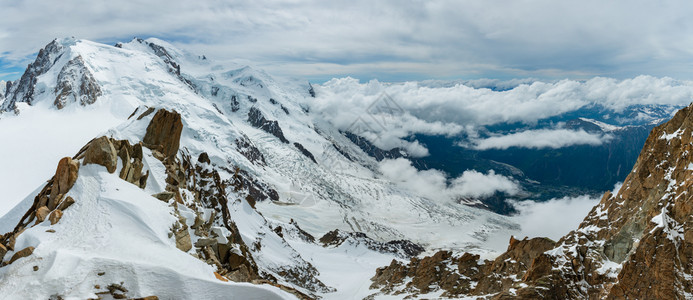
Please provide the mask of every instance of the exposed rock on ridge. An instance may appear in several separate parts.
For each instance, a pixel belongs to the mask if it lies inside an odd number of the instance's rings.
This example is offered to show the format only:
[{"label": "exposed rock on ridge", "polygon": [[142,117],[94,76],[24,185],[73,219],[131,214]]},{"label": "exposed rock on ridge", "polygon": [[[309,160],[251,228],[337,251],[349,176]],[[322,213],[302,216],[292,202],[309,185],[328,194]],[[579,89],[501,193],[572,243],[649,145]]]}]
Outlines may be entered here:
[{"label": "exposed rock on ridge", "polygon": [[56,39],[40,50],[35,61],[29,65],[24,73],[16,85],[8,83],[7,90],[5,97],[7,98],[0,108],[0,112],[5,111],[10,111],[16,108],[15,104],[18,102],[25,102],[31,105],[34,99],[35,87],[38,77],[48,71],[62,55],[63,45]]},{"label": "exposed rock on ridge", "polygon": [[100,86],[96,82],[93,76],[86,66],[81,56],[77,56],[68,62],[62,69],[58,76],[58,81],[55,90],[56,96],[54,104],[58,109],[62,109],[67,104],[71,102],[77,102],[83,106],[93,104],[102,93]]},{"label": "exposed rock on ridge", "polygon": [[147,130],[143,140],[144,145],[154,150],[158,150],[162,154],[167,157],[173,157],[177,154],[180,143],[180,138],[183,127],[182,121],[180,115],[176,112],[170,112],[164,109],[160,109],[156,113],[147,128]]},{"label": "exposed rock on ridge", "polygon": [[248,122],[253,126],[273,135],[283,142],[288,144],[289,142],[284,136],[283,132],[276,120],[267,120],[260,110],[254,107],[249,110],[248,117]]}]

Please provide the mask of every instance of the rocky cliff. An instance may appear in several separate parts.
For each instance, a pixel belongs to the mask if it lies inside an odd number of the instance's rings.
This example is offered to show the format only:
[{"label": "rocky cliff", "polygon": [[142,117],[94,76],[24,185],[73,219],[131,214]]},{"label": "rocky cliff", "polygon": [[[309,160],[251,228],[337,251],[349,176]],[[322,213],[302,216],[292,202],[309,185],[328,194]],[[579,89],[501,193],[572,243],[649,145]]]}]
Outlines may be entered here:
[{"label": "rocky cliff", "polygon": [[[5,97],[4,101],[0,101],[0,112],[17,111],[17,103],[26,103],[32,106],[39,95],[48,94],[45,84],[56,85],[51,94],[54,106],[59,109],[64,108],[67,104],[75,102],[83,106],[93,104],[102,93],[101,89],[82,56],[71,52],[70,47],[77,42],[73,37],[64,39],[56,39],[40,50],[34,62],[29,65],[19,80],[0,85],[4,97],[0,95],[0,100]],[[43,80],[54,81],[40,83],[39,78],[50,71],[56,72],[50,75],[50,79],[46,78]]]},{"label": "rocky cliff", "polygon": [[470,296],[498,299],[687,299],[693,297],[693,219],[693,135],[693,105],[681,110],[668,122],[652,130],[636,163],[616,195],[608,191],[578,227],[556,242],[539,238],[519,241],[511,237],[508,250],[493,261],[479,261],[479,257],[466,253],[457,257],[446,251],[441,251],[430,257],[415,258],[406,264],[394,261],[388,266],[377,270],[372,287],[380,290],[377,294],[415,295]]}]

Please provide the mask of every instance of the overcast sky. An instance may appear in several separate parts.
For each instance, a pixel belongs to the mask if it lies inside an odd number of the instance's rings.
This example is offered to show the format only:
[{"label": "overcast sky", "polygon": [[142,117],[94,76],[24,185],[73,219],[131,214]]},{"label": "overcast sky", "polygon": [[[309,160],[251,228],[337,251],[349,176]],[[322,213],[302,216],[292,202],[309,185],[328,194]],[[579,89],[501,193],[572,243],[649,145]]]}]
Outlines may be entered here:
[{"label": "overcast sky", "polygon": [[582,79],[597,76],[624,78],[643,74],[693,80],[693,1],[585,1],[560,1],[548,0],[526,1],[338,1],[172,1],[168,0],[124,1],[28,1],[0,0],[0,79],[17,79],[38,50],[54,38],[69,36],[111,43],[129,40],[133,37],[160,37],[184,48],[218,59],[247,59],[276,75],[288,75],[318,82],[349,75],[362,80],[377,78],[383,81],[397,81],[431,79],[518,78],[530,77],[546,79]]}]

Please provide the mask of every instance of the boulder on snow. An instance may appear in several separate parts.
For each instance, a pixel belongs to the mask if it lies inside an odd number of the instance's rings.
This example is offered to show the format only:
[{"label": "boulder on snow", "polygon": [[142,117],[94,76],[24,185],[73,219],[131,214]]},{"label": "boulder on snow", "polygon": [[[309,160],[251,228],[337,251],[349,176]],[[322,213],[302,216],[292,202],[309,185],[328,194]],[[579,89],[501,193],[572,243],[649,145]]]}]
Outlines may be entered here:
[{"label": "boulder on snow", "polygon": [[62,211],[63,211],[73,204],[75,203],[75,201],[72,197],[68,196],[58,205],[58,209]]},{"label": "boulder on snow", "polygon": [[175,224],[173,230],[173,234],[175,238],[176,242],[176,247],[184,252],[188,252],[192,247],[192,243],[191,239],[186,222],[185,218],[179,215],[179,223]]},{"label": "boulder on snow", "polygon": [[21,258],[26,257],[32,254],[35,248],[33,247],[28,247],[16,252],[11,258],[9,262],[9,264],[10,264],[17,260]]},{"label": "boulder on snow", "polygon": [[157,150],[167,157],[173,157],[177,154],[180,142],[180,138],[183,127],[182,120],[180,114],[175,111],[169,111],[164,109],[160,109],[155,114],[148,126],[143,141],[144,145],[154,150]]},{"label": "boulder on snow", "polygon": [[59,162],[54,178],[54,182],[53,186],[51,190],[51,198],[56,198],[59,194],[63,194],[67,193],[74,184],[77,178],[78,174],[79,166],[79,162],[69,157],[63,157]]},{"label": "boulder on snow", "polygon": [[216,244],[217,244],[217,240],[213,238],[199,238],[197,242],[195,242],[195,246],[198,247],[210,246]]},{"label": "boulder on snow", "polygon": [[176,247],[181,250],[185,252],[190,251],[188,250],[192,249],[192,244],[191,239],[189,233],[187,229],[183,229],[175,232],[176,243]]},{"label": "boulder on snow", "polygon": [[47,200],[47,201],[45,204],[48,206],[49,210],[52,210],[56,208],[58,204],[59,203],[63,200],[64,196],[64,194],[59,194],[55,197],[53,197]]},{"label": "boulder on snow", "polygon": [[49,219],[51,223],[51,225],[55,225],[62,217],[63,216],[63,212],[59,209],[55,209],[49,216]]},{"label": "boulder on snow", "polygon": [[50,211],[47,206],[42,206],[36,210],[36,213],[37,223],[43,222],[46,218],[50,212]]},{"label": "boulder on snow", "polygon": [[167,202],[175,196],[176,195],[172,192],[165,191],[160,193],[154,194],[152,196],[162,201]]},{"label": "boulder on snow", "polygon": [[114,173],[117,167],[117,154],[115,149],[109,138],[104,136],[98,138],[91,141],[89,145],[84,154],[84,163],[85,165],[93,163],[101,165],[106,167],[109,173]]}]

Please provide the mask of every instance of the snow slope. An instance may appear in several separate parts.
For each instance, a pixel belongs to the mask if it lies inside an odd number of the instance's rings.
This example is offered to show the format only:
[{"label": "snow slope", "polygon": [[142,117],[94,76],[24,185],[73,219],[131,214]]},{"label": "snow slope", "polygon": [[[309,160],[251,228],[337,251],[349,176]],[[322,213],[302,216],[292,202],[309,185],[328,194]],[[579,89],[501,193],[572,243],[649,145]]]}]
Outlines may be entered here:
[{"label": "snow slope", "polygon": [[[377,241],[408,240],[426,247],[427,251],[443,248],[493,255],[495,244],[520,228],[511,219],[461,204],[422,197],[389,181],[378,170],[379,164],[322,117],[310,113],[308,84],[276,79],[249,66],[215,62],[178,50],[161,40],[134,40],[116,47],[82,40],[60,39],[44,73],[38,74],[29,100],[3,103],[14,109],[0,114],[0,138],[12,146],[0,149],[0,163],[22,171],[10,172],[2,168],[2,190],[8,190],[10,202],[19,204],[0,219],[0,228],[9,231],[26,211],[42,182],[55,172],[55,164],[60,157],[72,155],[92,138],[103,135],[136,143],[142,140],[151,116],[134,118],[150,107],[174,110],[181,114],[183,126],[178,159],[207,153],[221,180],[233,180],[235,167],[245,172],[268,194],[276,190],[277,199],[259,199],[255,210],[232,191],[228,190],[230,212],[246,245],[258,245],[251,251],[260,271],[278,278],[278,282],[308,294],[333,299],[368,296],[369,279],[376,268],[402,256],[367,248],[364,243],[350,242],[335,246],[325,246],[289,235],[279,236],[277,227],[290,228],[296,224],[316,238],[335,229],[347,232],[362,232]],[[0,293],[5,295],[16,287],[32,282],[17,298],[44,298],[57,292],[74,298],[93,297],[95,283],[104,286],[111,280],[131,278],[123,283],[133,295],[184,298],[211,298],[237,294],[239,299],[293,297],[274,288],[244,284],[224,283],[214,278],[214,268],[176,248],[168,234],[175,219],[170,206],[149,196],[166,188],[166,169],[148,153],[144,163],[151,174],[143,191],[96,166],[83,166],[72,192],[78,201],[56,226],[44,222],[22,233],[15,248],[36,247],[35,254],[0,269]],[[93,104],[85,104],[73,97],[59,110],[54,105],[63,68],[79,56],[85,62],[82,72],[91,74],[101,93]],[[294,268],[325,284],[306,285],[283,274]],[[270,128],[280,128],[286,144],[276,131],[260,128],[248,115],[258,110]],[[195,211],[180,208],[192,227]],[[15,83],[12,92],[15,100],[25,97]],[[110,266],[105,276],[93,276],[102,266]],[[76,88],[85,82],[79,80],[68,83]],[[56,233],[45,232],[52,227]]]},{"label": "snow slope", "polygon": [[[169,205],[153,198],[146,192],[108,172],[103,166],[88,165],[80,167],[80,176],[68,195],[78,200],[66,212],[60,222],[52,226],[48,220],[26,230],[16,241],[15,249],[23,249],[30,246],[35,247],[34,254],[0,269],[0,293],[3,299],[46,299],[55,294],[60,295],[67,299],[80,299],[97,297],[95,285],[103,287],[115,283],[127,288],[131,297],[155,295],[162,299],[293,299],[291,295],[269,286],[224,282],[215,278],[213,267],[177,249],[174,241],[168,235],[169,229],[177,220]],[[11,211],[0,220],[4,230],[9,231],[5,224],[19,221],[21,215]],[[22,202],[32,202],[31,197]]]},{"label": "snow slope", "polygon": [[[318,236],[336,228],[351,231],[361,231],[379,240],[408,239],[435,248],[476,248],[487,240],[490,234],[516,229],[516,225],[508,219],[485,211],[456,204],[424,198],[401,189],[383,179],[377,170],[377,162],[319,117],[306,112],[307,86],[296,82],[277,81],[268,75],[251,67],[217,63],[183,52],[160,40],[136,40],[116,47],[80,40],[67,39],[59,41],[65,46],[65,53],[46,74],[39,76],[35,98],[33,107],[20,107],[20,117],[36,112],[36,116],[55,112],[55,108],[41,108],[42,104],[50,107],[54,96],[50,88],[63,65],[78,55],[83,57],[86,65],[104,93],[94,104],[83,107],[73,103],[58,113],[70,112],[71,126],[85,129],[83,137],[61,143],[69,150],[84,144],[95,132],[104,132],[118,120],[122,122],[140,105],[173,109],[182,113],[185,127],[181,143],[195,157],[202,152],[207,152],[215,164],[234,164],[263,180],[276,189],[282,203],[306,199],[311,201],[281,205],[266,201],[258,204],[258,209],[272,218],[288,222],[292,217],[307,231]],[[269,120],[277,120],[290,144],[285,144],[266,132],[252,126],[247,121],[247,114],[252,106],[257,109]],[[267,167],[254,164],[236,150],[234,140],[246,135],[267,159]],[[169,65],[154,53],[151,43],[162,45],[181,67],[181,77],[169,72]],[[41,136],[53,137],[61,130],[42,122],[43,130],[36,132]],[[291,144],[297,142],[319,160],[315,164]],[[79,115],[84,110],[102,121],[95,121]],[[17,144],[23,143],[12,133],[6,133]],[[3,115],[0,122],[11,122],[12,117]],[[335,146],[349,155],[350,159],[335,151]],[[231,96],[235,97],[240,104],[234,107]],[[193,90],[181,78],[194,84]],[[24,194],[34,188],[23,188]],[[3,157],[17,156],[16,152]],[[23,165],[28,160],[19,158]],[[53,167],[44,167],[46,173]],[[302,197],[287,197],[297,194]]]}]

